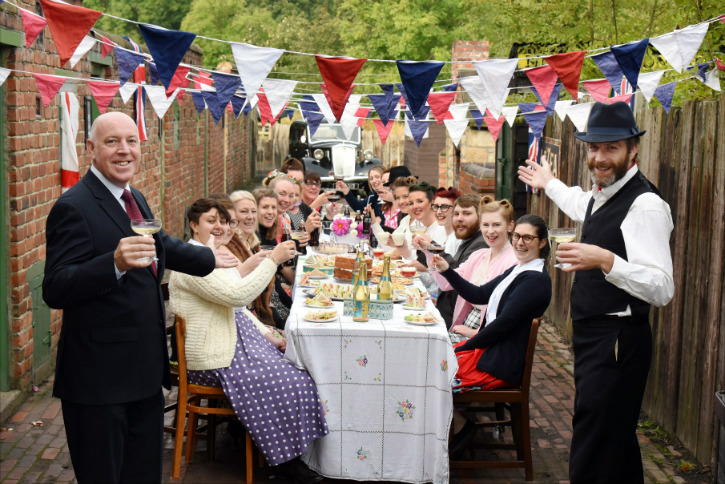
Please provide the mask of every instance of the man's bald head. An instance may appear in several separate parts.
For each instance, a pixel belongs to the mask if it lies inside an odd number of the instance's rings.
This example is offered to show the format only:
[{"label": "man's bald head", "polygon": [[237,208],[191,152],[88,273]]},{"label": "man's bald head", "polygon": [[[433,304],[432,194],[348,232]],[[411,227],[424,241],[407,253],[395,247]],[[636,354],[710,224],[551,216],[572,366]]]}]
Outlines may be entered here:
[{"label": "man's bald head", "polygon": [[128,115],[119,111],[115,111],[102,114],[95,119],[91,127],[88,138],[92,141],[97,142],[96,136],[99,130],[103,131],[103,126],[109,123],[130,123],[136,126],[135,121]]},{"label": "man's bald head", "polygon": [[86,145],[93,164],[107,180],[123,189],[127,186],[139,165],[141,159],[140,144],[137,126],[131,117],[121,112],[109,112],[98,117],[94,122]]}]

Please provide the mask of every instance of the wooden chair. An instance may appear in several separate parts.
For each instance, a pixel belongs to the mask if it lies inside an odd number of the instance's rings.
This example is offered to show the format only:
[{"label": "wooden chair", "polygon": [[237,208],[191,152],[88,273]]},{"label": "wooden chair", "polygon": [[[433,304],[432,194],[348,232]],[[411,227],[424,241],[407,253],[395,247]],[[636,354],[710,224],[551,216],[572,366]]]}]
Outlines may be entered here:
[{"label": "wooden chair", "polygon": [[[536,318],[532,323],[526,355],[524,371],[521,385],[517,387],[492,390],[471,391],[461,394],[453,394],[454,405],[479,403],[494,404],[494,406],[474,407],[468,407],[471,412],[494,412],[502,416],[501,405],[509,410],[510,418],[503,421],[499,416],[496,421],[486,422],[477,422],[477,427],[489,427],[506,426],[511,427],[514,440],[514,444],[500,443],[489,443],[478,447],[490,449],[515,449],[517,454],[517,460],[467,460],[451,461],[451,467],[456,468],[524,468],[526,481],[533,481],[533,467],[531,450],[529,406],[529,389],[536,343],[540,319]],[[469,447],[469,455],[473,458],[473,450]]]},{"label": "wooden chair", "polygon": [[[177,314],[176,323],[177,349],[179,362],[178,369],[179,390],[178,392],[175,443],[172,473],[173,478],[179,478],[186,416],[188,412],[187,434],[185,460],[187,465],[192,462],[195,442],[197,435],[197,420],[199,415],[205,415],[213,417],[217,415],[226,415],[236,418],[234,411],[229,405],[226,397],[221,387],[213,387],[191,384],[187,380],[187,369],[185,353],[185,320]],[[245,430],[246,476],[246,484],[252,484],[253,445],[249,435]],[[210,422],[207,428],[207,445],[214,447],[214,423]],[[220,403],[227,403],[227,406],[219,406]],[[202,405],[205,400],[208,406]]]}]

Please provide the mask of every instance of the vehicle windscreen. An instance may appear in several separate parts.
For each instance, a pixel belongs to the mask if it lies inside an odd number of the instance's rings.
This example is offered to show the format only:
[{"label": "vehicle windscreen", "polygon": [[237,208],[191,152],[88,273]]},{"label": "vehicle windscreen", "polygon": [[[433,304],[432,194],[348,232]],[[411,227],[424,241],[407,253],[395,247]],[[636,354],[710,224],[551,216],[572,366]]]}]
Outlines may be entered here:
[{"label": "vehicle windscreen", "polygon": [[314,135],[311,139],[312,142],[327,141],[331,140],[348,141],[355,143],[359,143],[360,132],[359,128],[355,128],[350,140],[347,139],[340,125],[321,124],[316,131]]}]

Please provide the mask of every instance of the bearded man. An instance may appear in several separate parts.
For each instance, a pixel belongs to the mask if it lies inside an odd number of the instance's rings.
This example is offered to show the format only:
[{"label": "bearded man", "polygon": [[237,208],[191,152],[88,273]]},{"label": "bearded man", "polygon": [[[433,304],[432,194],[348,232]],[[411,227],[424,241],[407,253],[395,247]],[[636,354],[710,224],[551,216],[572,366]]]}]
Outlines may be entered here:
[{"label": "bearded man", "polygon": [[643,471],[636,430],[652,354],[652,337],[649,322],[650,306],[662,307],[672,299],[674,290],[669,240],[673,225],[670,209],[657,190],[637,168],[640,132],[628,103],[618,102],[609,105],[596,102],[591,111],[586,132],[576,132],[574,136],[588,145],[587,163],[593,184],[592,190],[587,192],[578,187],[568,187],[552,175],[547,161],[542,158],[542,165],[527,159],[527,167],[519,167],[518,175],[523,182],[546,191],[546,195],[573,220],[582,223],[581,243],[561,243],[556,253],[557,260],[571,265],[562,270],[576,273],[571,292],[576,389],[570,462],[570,480],[572,484],[587,483],[643,483]]}]

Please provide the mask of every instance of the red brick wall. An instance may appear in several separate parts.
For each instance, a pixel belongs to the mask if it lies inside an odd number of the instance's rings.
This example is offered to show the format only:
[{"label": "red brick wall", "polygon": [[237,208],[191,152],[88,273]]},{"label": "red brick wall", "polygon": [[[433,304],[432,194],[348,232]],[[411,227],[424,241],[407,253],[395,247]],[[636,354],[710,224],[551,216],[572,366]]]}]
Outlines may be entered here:
[{"label": "red brick wall", "polygon": [[[29,49],[2,47],[8,53],[4,67],[14,70],[5,83],[6,128],[3,132],[8,170],[8,205],[0,208],[6,212],[9,228],[8,266],[10,270],[9,290],[10,366],[11,387],[27,392],[33,383],[34,353],[32,318],[32,299],[27,279],[27,269],[45,259],[45,225],[47,216],[54,202],[60,195],[60,128],[58,96],[36,116],[37,87],[33,76],[16,71],[53,74],[61,67],[50,33],[46,27],[43,41],[36,40]],[[145,112],[148,140],[142,144],[142,163],[132,184],[144,193],[153,211],[164,220],[165,231],[173,235],[182,236],[184,207],[205,193],[204,175],[205,141],[208,148],[206,156],[209,192],[229,191],[241,185],[249,176],[249,170],[246,122],[243,115],[239,121],[227,113],[224,129],[221,121],[217,126],[208,114],[197,115],[191,96],[187,94],[179,105],[177,119],[175,102],[165,116],[163,126],[164,144],[159,137],[159,121],[148,99]],[[84,145],[85,135],[83,97],[91,93],[84,82],[67,81],[63,89],[74,89],[80,104],[80,118],[77,142],[81,178],[91,164]],[[0,27],[23,33],[22,20],[16,10],[8,7],[0,10]],[[45,371],[48,375],[54,364],[62,312],[53,310],[51,314],[51,364]],[[92,65],[87,56],[72,69],[83,78],[91,77]],[[118,94],[108,109],[133,114],[133,100],[124,105]],[[201,50],[194,48],[187,53],[184,63],[202,65]],[[105,68],[106,78],[118,79],[115,58],[110,67]],[[29,10],[35,11],[35,1],[20,0],[19,5]],[[178,131],[178,147],[175,140]]]},{"label": "red brick wall", "polygon": [[466,169],[460,172],[460,182],[459,189],[464,193],[490,194],[495,196],[495,178],[487,176],[476,176],[476,174],[469,173]]}]

